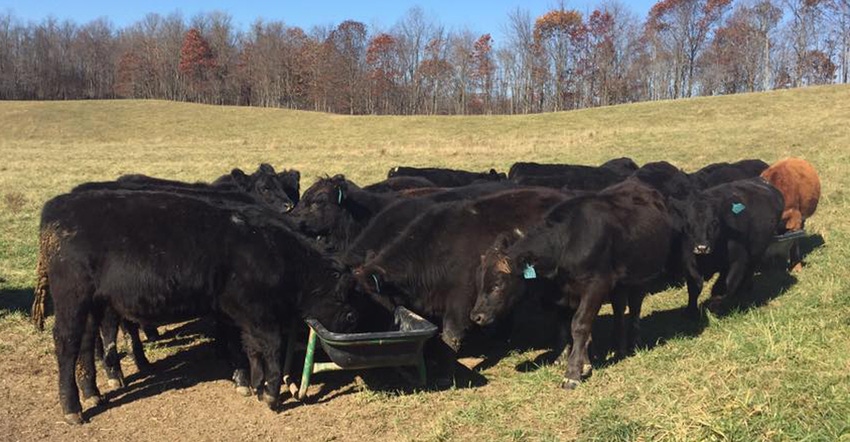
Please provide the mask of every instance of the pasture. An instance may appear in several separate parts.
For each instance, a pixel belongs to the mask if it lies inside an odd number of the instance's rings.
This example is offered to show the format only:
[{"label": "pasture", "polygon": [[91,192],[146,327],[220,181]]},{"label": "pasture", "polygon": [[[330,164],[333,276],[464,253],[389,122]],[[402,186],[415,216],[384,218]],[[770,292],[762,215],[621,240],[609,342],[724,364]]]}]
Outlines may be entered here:
[{"label": "pasture", "polygon": [[[850,193],[850,86],[831,86],[796,90],[627,105],[570,112],[523,116],[353,117],[283,110],[209,106],[157,101],[0,102],[0,440],[242,440],[603,440],[850,440]],[[797,275],[769,269],[756,278],[750,301],[697,323],[682,317],[687,298],[685,287],[672,287],[648,297],[644,305],[643,339],[647,347],[624,360],[594,368],[594,376],[571,393],[557,388],[564,369],[541,362],[545,349],[515,349],[490,360],[468,353],[465,364],[475,368],[450,389],[412,391],[394,370],[315,375],[308,406],[287,400],[277,415],[254,399],[235,394],[225,363],[215,359],[210,341],[197,332],[204,324],[170,326],[163,341],[146,346],[155,371],[139,376],[128,357],[121,361],[130,385],[107,396],[110,403],[87,415],[92,420],[81,428],[64,425],[56,396],[57,371],[50,332],[37,333],[27,320],[35,276],[39,211],[44,201],[82,182],[113,179],[124,173],[140,173],[189,181],[209,181],[237,166],[252,171],[261,162],[302,171],[302,191],[321,175],[343,173],[361,186],[382,179],[393,165],[454,167],[468,170],[507,169],[515,160],[595,164],[626,155],[640,164],[665,159],[690,172],[712,162],[760,158],[770,163],[790,155],[805,158],[817,168],[823,187],[819,210],[807,224],[806,267]],[[610,328],[610,307],[598,323],[604,336]],[[98,375],[102,391],[108,392],[102,370]]]}]

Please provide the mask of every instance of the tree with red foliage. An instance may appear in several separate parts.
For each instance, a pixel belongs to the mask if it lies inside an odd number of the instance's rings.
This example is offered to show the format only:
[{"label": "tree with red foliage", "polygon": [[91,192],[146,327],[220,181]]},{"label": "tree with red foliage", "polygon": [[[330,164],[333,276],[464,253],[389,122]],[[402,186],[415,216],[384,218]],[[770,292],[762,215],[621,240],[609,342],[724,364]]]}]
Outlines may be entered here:
[{"label": "tree with red foliage", "polygon": [[212,70],[216,67],[217,63],[210,47],[208,43],[196,28],[191,28],[185,35],[181,48],[179,65],[178,67],[180,72],[188,81],[190,88],[198,99],[202,97],[206,91]]},{"label": "tree with red foliage", "polygon": [[493,77],[495,70],[494,63],[492,57],[492,38],[489,33],[480,36],[474,43],[472,55],[472,80],[474,85],[480,92],[480,96],[485,113],[491,113],[491,104],[493,84]]},{"label": "tree with red foliage", "polygon": [[392,35],[385,33],[381,33],[372,38],[368,45],[366,53],[366,62],[369,67],[369,77],[371,85],[370,104],[370,111],[374,113],[379,111],[378,106],[381,113],[390,113],[390,94],[395,87],[397,81],[401,74],[399,64],[397,59],[398,51],[396,39]]}]

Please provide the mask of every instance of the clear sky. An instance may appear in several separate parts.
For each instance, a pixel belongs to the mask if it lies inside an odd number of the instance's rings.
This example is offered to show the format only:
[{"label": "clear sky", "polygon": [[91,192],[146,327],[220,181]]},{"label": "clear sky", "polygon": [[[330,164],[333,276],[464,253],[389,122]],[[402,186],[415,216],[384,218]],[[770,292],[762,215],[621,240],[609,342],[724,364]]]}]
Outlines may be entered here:
[{"label": "clear sky", "polygon": [[[292,26],[298,26],[307,30],[314,25],[335,25],[347,19],[360,21],[368,25],[371,31],[375,27],[388,29],[412,7],[418,5],[430,16],[450,30],[467,27],[474,33],[491,33],[496,38],[501,35],[509,13],[519,7],[527,10],[535,17],[559,5],[558,0],[418,0],[320,0],[306,1],[294,0],[260,1],[208,0],[176,1],[154,0],[92,0],[84,1],[62,0],[0,0],[0,12],[12,12],[14,16],[23,21],[39,21],[51,15],[61,20],[69,18],[79,25],[100,17],[106,17],[120,28],[142,19],[148,13],[154,12],[165,15],[179,10],[187,20],[199,12],[222,11],[231,14],[235,26],[239,29],[246,29],[259,17],[267,21],[278,20]],[[593,10],[600,0],[566,0],[565,6],[585,13]],[[649,0],[621,1],[642,19],[654,1]]]}]

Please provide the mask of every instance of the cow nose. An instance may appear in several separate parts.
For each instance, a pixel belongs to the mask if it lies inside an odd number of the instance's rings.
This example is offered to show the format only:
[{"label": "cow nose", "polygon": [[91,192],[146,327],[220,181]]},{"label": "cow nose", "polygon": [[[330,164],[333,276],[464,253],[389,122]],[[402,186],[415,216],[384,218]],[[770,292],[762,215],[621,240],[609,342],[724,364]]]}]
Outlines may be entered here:
[{"label": "cow nose", "polygon": [[696,254],[707,254],[710,252],[710,248],[706,245],[696,245],[693,251]]},{"label": "cow nose", "polygon": [[476,324],[483,325],[485,321],[485,317],[484,315],[479,313],[480,314],[475,314],[471,315],[471,318]]}]

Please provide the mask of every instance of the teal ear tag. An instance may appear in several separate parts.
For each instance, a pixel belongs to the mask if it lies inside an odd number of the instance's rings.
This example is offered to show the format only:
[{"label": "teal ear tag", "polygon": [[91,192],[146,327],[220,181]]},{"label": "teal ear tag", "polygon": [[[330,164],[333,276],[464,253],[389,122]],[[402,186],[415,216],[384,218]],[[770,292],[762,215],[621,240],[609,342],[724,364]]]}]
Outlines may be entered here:
[{"label": "teal ear tag", "polygon": [[732,211],[735,215],[739,214],[744,211],[746,207],[744,204],[740,203],[733,203],[732,206]]},{"label": "teal ear tag", "polygon": [[527,280],[532,279],[536,279],[537,275],[533,265],[527,263],[523,272],[523,278]]},{"label": "teal ear tag", "polygon": [[343,200],[344,196],[344,194],[342,188],[338,188],[338,204],[342,205],[341,204]]}]

